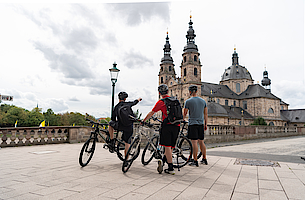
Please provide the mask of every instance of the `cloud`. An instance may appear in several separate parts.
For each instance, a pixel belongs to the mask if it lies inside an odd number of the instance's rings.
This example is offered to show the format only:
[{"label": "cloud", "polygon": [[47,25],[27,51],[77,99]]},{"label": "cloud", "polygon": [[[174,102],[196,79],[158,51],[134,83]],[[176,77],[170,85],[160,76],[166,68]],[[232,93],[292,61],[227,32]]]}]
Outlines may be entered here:
[{"label": "cloud", "polygon": [[129,68],[142,68],[148,66],[153,66],[153,61],[149,59],[143,55],[139,52],[135,52],[133,49],[126,53],[125,54],[123,59],[124,61],[124,65],[125,65]]},{"label": "cloud", "polygon": [[81,100],[77,99],[77,97],[72,97],[68,99],[70,100],[68,101],[76,101],[76,102]]},{"label": "cloud", "polygon": [[69,107],[66,102],[62,99],[47,99],[47,101],[42,102],[43,105],[41,106],[47,109],[48,108],[52,108],[52,109],[55,113],[62,112],[63,112],[69,109]]},{"label": "cloud", "polygon": [[146,3],[125,3],[111,4],[107,4],[113,11],[115,13],[119,13],[126,21],[127,25],[131,26],[135,26],[141,24],[139,23],[145,22],[150,20],[154,17],[158,17],[168,23],[170,19],[169,10],[170,3],[163,2],[153,3],[148,3],[144,2]]}]

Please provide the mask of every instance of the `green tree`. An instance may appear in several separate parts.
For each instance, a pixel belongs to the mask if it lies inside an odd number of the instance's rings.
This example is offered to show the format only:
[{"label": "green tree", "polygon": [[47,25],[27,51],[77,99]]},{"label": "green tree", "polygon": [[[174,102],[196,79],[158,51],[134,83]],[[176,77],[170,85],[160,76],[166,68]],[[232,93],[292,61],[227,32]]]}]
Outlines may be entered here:
[{"label": "green tree", "polygon": [[29,113],[28,122],[28,126],[39,126],[40,124],[44,119],[42,112],[42,110],[43,109],[39,108],[36,107],[32,109]]},{"label": "green tree", "polygon": [[264,118],[260,117],[258,117],[254,119],[254,123],[250,124],[253,125],[267,125],[267,123],[266,123]]},{"label": "green tree", "polygon": [[87,123],[85,119],[85,116],[79,113],[77,113],[71,112],[69,115],[68,119],[69,123],[69,125],[75,124],[76,125],[87,125]]},{"label": "green tree", "polygon": [[14,126],[16,121],[18,121],[17,126],[21,126],[23,127],[28,126],[28,118],[29,114],[24,109],[17,107],[13,106],[7,111],[4,122],[9,126]]},{"label": "green tree", "polygon": [[44,118],[46,122],[46,124],[48,124],[50,126],[58,126],[59,124],[60,116],[55,114],[51,108],[50,108],[45,112],[43,114]]}]

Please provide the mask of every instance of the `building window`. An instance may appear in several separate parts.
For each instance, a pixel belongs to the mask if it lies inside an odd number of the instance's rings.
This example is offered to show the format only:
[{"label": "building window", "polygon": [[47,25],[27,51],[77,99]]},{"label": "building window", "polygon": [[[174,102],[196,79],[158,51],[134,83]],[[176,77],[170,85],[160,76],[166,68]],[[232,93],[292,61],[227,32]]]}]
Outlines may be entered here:
[{"label": "building window", "polygon": [[284,110],[283,106],[281,106],[281,110]]},{"label": "building window", "polygon": [[225,105],[228,106],[228,100],[225,100]]},{"label": "building window", "polygon": [[274,126],[274,124],[275,123],[271,122],[270,121],[269,126]]},{"label": "building window", "polygon": [[274,112],[275,111],[271,108],[269,108],[268,113],[269,113],[273,114]]},{"label": "building window", "polygon": [[194,59],[194,61],[197,62],[197,56],[195,54]]},{"label": "building window", "polygon": [[234,101],[233,104],[236,108],[236,101]]},{"label": "building window", "polygon": [[172,70],[170,65],[169,67],[169,71],[171,71]]},{"label": "building window", "polygon": [[245,109],[246,111],[247,107],[247,101],[243,101],[243,109]]},{"label": "building window", "polygon": [[184,62],[186,62],[186,56],[184,56]]},{"label": "building window", "polygon": [[167,77],[166,75],[166,79],[167,81]]},{"label": "building window", "polygon": [[163,83],[163,77],[161,77],[161,83]]},{"label": "building window", "polygon": [[218,99],[217,99],[217,100],[218,105],[220,100]]},{"label": "building window", "polygon": [[236,83],[236,92],[239,93],[240,91],[240,83]]},{"label": "building window", "polygon": [[184,76],[186,76],[186,68],[184,68]]},{"label": "building window", "polygon": [[161,67],[161,73],[163,71],[163,67]]},{"label": "building window", "polygon": [[194,68],[194,75],[197,76],[197,68]]},{"label": "building window", "polygon": [[172,85],[172,82],[169,84]]}]

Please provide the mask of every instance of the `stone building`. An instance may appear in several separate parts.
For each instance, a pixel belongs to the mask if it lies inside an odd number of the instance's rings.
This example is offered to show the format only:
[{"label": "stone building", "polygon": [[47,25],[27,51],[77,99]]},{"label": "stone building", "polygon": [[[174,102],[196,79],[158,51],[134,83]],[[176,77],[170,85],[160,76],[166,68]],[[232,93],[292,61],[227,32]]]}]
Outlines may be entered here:
[{"label": "stone building", "polygon": [[278,97],[271,93],[270,85],[271,81],[268,77],[268,72],[264,70],[262,84],[255,84],[250,73],[247,68],[239,64],[239,58],[235,47],[232,56],[232,65],[226,68],[219,83],[218,84],[202,82],[201,78],[202,64],[201,66],[200,55],[195,40],[196,35],[193,26],[192,17],[190,17],[189,28],[186,35],[187,42],[183,49],[181,66],[181,73],[180,77],[177,76],[173,59],[171,56],[171,46],[169,42],[169,37],[167,32],[166,42],[163,49],[165,55],[161,60],[159,75],[159,84],[167,84],[169,88],[169,95],[178,97],[182,105],[189,97],[188,87],[191,85],[197,85],[198,89],[198,95],[207,101],[208,109],[208,124],[213,125],[249,125],[254,122],[254,118],[263,117],[268,125],[277,126],[286,126],[290,125],[299,126],[304,126],[305,122],[305,109],[293,110],[288,110],[289,104],[285,103]]}]

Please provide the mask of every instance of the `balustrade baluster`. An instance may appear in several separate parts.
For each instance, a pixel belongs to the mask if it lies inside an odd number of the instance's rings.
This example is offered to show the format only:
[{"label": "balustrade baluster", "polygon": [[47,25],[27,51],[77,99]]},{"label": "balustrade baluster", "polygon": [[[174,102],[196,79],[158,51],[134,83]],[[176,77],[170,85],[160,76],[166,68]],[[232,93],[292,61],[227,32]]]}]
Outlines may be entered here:
[{"label": "balustrade baluster", "polygon": [[30,133],[31,135],[31,130],[26,130],[26,138],[25,136],[26,140],[24,145],[30,145],[31,143],[30,138],[31,140],[31,136]]},{"label": "balustrade baluster", "polygon": [[19,130],[19,134],[18,139],[19,140],[17,144],[19,146],[23,146],[24,145],[23,138],[24,140],[23,132],[24,134],[24,130]]},{"label": "balustrade baluster", "polygon": [[2,139],[1,147],[3,147],[7,146],[7,141],[6,143],[7,139],[7,131],[6,130],[1,132],[0,133],[0,134],[4,134],[3,135],[1,139]]},{"label": "balustrade baluster", "polygon": [[34,130],[34,139],[33,144],[38,144],[39,143],[38,140],[39,137],[38,132],[40,130]]},{"label": "balustrade baluster", "polygon": [[46,132],[45,128],[42,128],[40,131],[40,144],[45,144],[46,142],[45,141],[46,135],[45,130]]},{"label": "balustrade baluster", "polygon": [[51,131],[54,131],[54,139],[55,137],[54,142],[57,143],[61,142],[61,139],[58,133],[58,129],[54,129]]},{"label": "balustrade baluster", "polygon": [[10,141],[11,139],[10,146],[16,146],[16,141],[15,143],[16,137],[16,132],[18,131],[14,130],[11,130],[11,134]]},{"label": "balustrade baluster", "polygon": [[46,129],[47,136],[48,140],[47,138],[47,143],[52,143],[53,142],[52,139],[52,135],[53,135],[51,131],[49,130],[51,129]]}]

